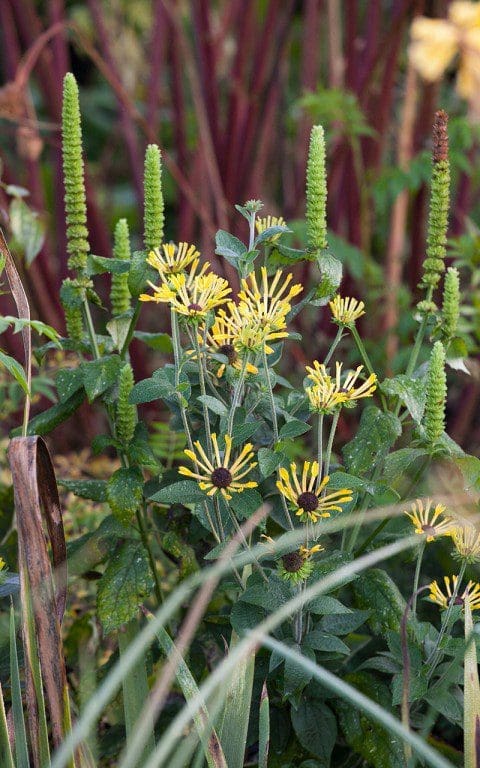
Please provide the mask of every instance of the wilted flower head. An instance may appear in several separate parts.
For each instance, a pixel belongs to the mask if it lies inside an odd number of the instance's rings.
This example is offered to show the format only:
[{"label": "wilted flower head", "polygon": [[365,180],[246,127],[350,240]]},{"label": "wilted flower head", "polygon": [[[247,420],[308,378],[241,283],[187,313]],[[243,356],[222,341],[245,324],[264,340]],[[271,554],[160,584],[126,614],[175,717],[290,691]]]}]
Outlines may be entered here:
[{"label": "wilted flower head", "polygon": [[466,523],[454,527],[452,533],[452,537],[455,548],[453,556],[468,563],[473,563],[480,560],[480,534],[473,525]]},{"label": "wilted flower head", "polygon": [[[355,385],[363,369],[362,365],[358,366],[356,370],[348,372],[342,383],[342,363],[336,362],[335,378],[331,377],[325,366],[325,365],[313,360],[312,367],[306,366],[307,375],[314,382],[314,387],[318,387],[319,392],[323,391],[326,397],[329,392],[331,393],[332,403],[336,398],[336,404],[344,404],[348,406],[352,404],[359,399],[371,396],[376,389],[376,375],[372,374],[362,383],[357,388]],[[318,393],[314,392],[308,397],[312,401]],[[343,395],[343,399],[339,398]]]},{"label": "wilted flower head", "polygon": [[199,257],[199,252],[194,245],[190,245],[185,242],[180,242],[178,245],[173,243],[162,244],[161,248],[155,248],[148,254],[147,261],[152,267],[158,271],[161,277],[167,275],[179,273],[185,270],[193,261]]},{"label": "wilted flower head", "polygon": [[424,79],[431,82],[439,80],[456,55],[459,55],[457,82],[457,89],[462,98],[471,99],[477,95],[480,83],[480,5],[475,2],[459,2],[450,3],[447,19],[432,19],[424,17],[415,17],[411,27],[411,43],[409,53],[413,65]]},{"label": "wilted flower head", "polygon": [[313,564],[310,558],[316,553],[323,550],[322,545],[316,544],[310,548],[302,546],[297,550],[287,553],[280,558],[278,568],[278,572],[281,578],[295,585],[307,579],[311,574],[313,570]]}]

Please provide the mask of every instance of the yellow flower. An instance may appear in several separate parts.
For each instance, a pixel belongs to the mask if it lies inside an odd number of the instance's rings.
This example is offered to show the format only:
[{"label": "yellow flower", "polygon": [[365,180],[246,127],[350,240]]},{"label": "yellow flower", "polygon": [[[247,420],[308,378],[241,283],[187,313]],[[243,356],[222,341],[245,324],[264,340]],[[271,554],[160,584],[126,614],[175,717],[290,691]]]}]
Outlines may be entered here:
[{"label": "yellow flower", "polygon": [[363,369],[362,365],[358,366],[355,371],[349,371],[345,379],[342,384],[342,363],[337,362],[336,367],[335,378],[333,379],[328,372],[324,364],[321,364],[317,361],[313,361],[313,368],[307,365],[306,369],[308,376],[314,383],[314,384],[325,392],[344,396],[342,403],[348,405],[352,404],[359,399],[371,396],[376,389],[376,374],[371,374],[359,387],[355,388],[355,385]]},{"label": "yellow flower", "polygon": [[454,522],[452,518],[444,515],[445,510],[445,506],[441,504],[436,504],[432,511],[432,500],[428,500],[425,507],[420,499],[412,504],[411,512],[405,512],[412,522],[415,529],[415,533],[422,535],[427,534],[426,541],[431,543],[437,536],[448,535],[452,533]]},{"label": "yellow flower", "polygon": [[147,263],[157,270],[162,278],[166,275],[179,273],[185,270],[200,254],[194,245],[190,245],[184,242],[182,242],[177,245],[172,243],[162,244],[161,249],[157,248],[150,252],[147,258]]},{"label": "yellow flower", "polygon": [[466,523],[454,527],[451,534],[456,551],[452,555],[459,559],[464,560],[468,563],[472,563],[476,561],[480,560],[480,534],[473,525]]},{"label": "yellow flower", "polygon": [[251,273],[247,278],[242,280],[241,289],[238,295],[240,301],[238,306],[239,312],[249,320],[265,323],[269,323],[272,329],[281,329],[285,327],[285,317],[291,309],[291,299],[298,295],[304,288],[299,284],[295,284],[288,288],[293,278],[291,273],[287,275],[280,285],[283,275],[282,271],[278,270],[269,285],[266,267],[261,267],[261,286],[259,287],[255,273]]},{"label": "yellow flower", "polygon": [[[456,589],[458,580],[458,576],[455,575],[451,577],[452,585],[450,582],[450,577],[444,575],[445,594],[435,580],[429,586],[430,592],[429,599],[443,608],[447,608]],[[461,595],[458,594],[455,599],[455,605],[464,605],[467,599],[471,610],[475,610],[480,609],[480,584],[470,581]]]},{"label": "yellow flower", "polygon": [[409,51],[410,58],[413,65],[424,79],[431,82],[439,80],[457,53],[459,54],[459,63],[457,81],[457,90],[462,97],[469,99],[477,95],[480,82],[480,7],[479,3],[463,2],[454,2],[449,6],[448,19],[432,19],[424,17],[418,17],[412,22],[411,31],[412,42]]},{"label": "yellow flower", "polygon": [[358,318],[365,314],[364,308],[365,306],[363,301],[358,301],[357,299],[348,297],[344,298],[337,294],[333,300],[329,304],[333,317],[333,321],[341,325],[353,325]]},{"label": "yellow flower", "polygon": [[320,518],[330,517],[330,511],[343,511],[340,505],[352,501],[352,492],[347,489],[340,489],[322,497],[322,492],[326,487],[329,481],[329,476],[324,477],[319,485],[315,488],[319,470],[318,462],[304,461],[301,479],[300,483],[297,475],[297,468],[295,463],[290,464],[290,472],[283,467],[279,469],[280,480],[275,483],[278,489],[296,511],[296,515],[304,521],[310,520],[315,523]]},{"label": "yellow flower", "polygon": [[278,328],[273,329],[271,325],[256,318],[249,318],[240,313],[239,306],[232,302],[227,302],[228,315],[223,308],[219,310],[218,317],[224,324],[224,330],[217,333],[217,342],[223,341],[228,344],[228,339],[235,338],[235,347],[240,352],[258,353],[264,350],[268,355],[274,351],[268,344],[289,336],[285,322],[282,331]]},{"label": "yellow flower", "polygon": [[188,449],[184,451],[185,455],[193,461],[196,467],[196,472],[184,466],[179,467],[179,473],[184,476],[196,479],[201,490],[206,491],[208,496],[212,496],[219,491],[227,500],[231,499],[231,494],[241,492],[248,488],[257,487],[257,482],[243,480],[258,463],[250,461],[254,456],[252,443],[247,443],[235,460],[231,462],[232,440],[229,434],[225,435],[225,451],[222,458],[219,450],[216,433],[211,436],[214,452],[214,461],[210,461],[199,441],[195,442],[196,453]]},{"label": "yellow flower", "polygon": [[[262,233],[266,230],[272,227],[287,227],[286,223],[283,217],[279,217],[268,215],[267,217],[261,218],[257,218],[255,222],[256,229],[258,234]],[[277,234],[271,235],[268,239],[269,242],[273,243],[279,240],[282,234],[281,232]]]},{"label": "yellow flower", "polygon": [[171,274],[167,283],[158,286],[148,283],[154,290],[154,296],[142,294],[139,300],[169,303],[175,312],[184,316],[195,319],[203,318],[209,311],[227,302],[231,289],[226,280],[213,273],[207,271],[210,264],[206,261],[198,275],[196,271],[199,260],[195,260],[188,275],[184,273]]},{"label": "yellow flower", "polygon": [[[211,329],[207,332],[206,341],[209,354],[220,354],[226,357],[229,365],[238,370],[242,370],[243,364],[241,356],[243,350],[239,348],[234,326],[228,323],[223,315],[216,317]],[[258,369],[254,365],[247,361],[246,366],[246,373],[253,374],[258,373]],[[217,372],[217,377],[221,378],[226,368],[226,364],[221,364]]]}]

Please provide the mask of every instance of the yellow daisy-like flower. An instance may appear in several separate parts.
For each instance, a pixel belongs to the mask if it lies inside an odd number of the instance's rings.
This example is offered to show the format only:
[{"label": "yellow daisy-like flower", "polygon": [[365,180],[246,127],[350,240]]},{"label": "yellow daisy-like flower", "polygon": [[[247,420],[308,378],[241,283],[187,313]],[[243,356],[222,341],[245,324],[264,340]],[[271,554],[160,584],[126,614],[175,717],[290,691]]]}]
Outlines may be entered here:
[{"label": "yellow daisy-like flower", "polygon": [[282,281],[283,275],[282,271],[278,270],[269,284],[266,267],[261,267],[261,285],[259,286],[256,276],[253,272],[241,282],[241,290],[238,295],[240,301],[238,307],[241,314],[249,320],[269,324],[272,329],[281,329],[285,327],[285,318],[291,308],[291,299],[298,295],[303,289],[302,285],[296,283],[288,288],[294,276],[290,272]]},{"label": "yellow daisy-like flower", "polygon": [[[458,576],[454,575],[452,577],[444,576],[445,590],[445,594],[440,587],[435,579],[429,586],[430,592],[429,599],[443,608],[447,608],[451,601],[453,595],[456,590],[458,580]],[[480,609],[480,584],[472,581],[469,581],[465,589],[461,595],[457,594],[454,605],[464,605],[467,599],[471,610],[475,610]]]},{"label": "yellow daisy-like flower", "polygon": [[162,244],[161,249],[156,248],[150,252],[147,258],[147,263],[157,270],[161,277],[182,272],[196,259],[201,255],[194,245],[190,245],[184,242],[181,242],[177,245],[173,243]]},{"label": "yellow daisy-like flower", "polygon": [[364,308],[365,306],[363,301],[359,301],[355,298],[347,297],[343,298],[337,294],[333,300],[329,304],[330,309],[331,309],[333,322],[345,326],[352,326],[358,318],[365,314]]},{"label": "yellow daisy-like flower", "polygon": [[448,19],[432,19],[424,17],[415,18],[411,26],[411,36],[412,42],[409,49],[410,60],[415,68],[425,80],[432,82],[439,80],[456,55],[459,54],[459,62],[457,80],[457,89],[462,98],[471,99],[478,93],[480,82],[480,7],[478,3],[460,1],[451,3],[448,10]]},{"label": "yellow daisy-like flower", "polygon": [[296,515],[303,521],[311,520],[315,524],[319,518],[329,518],[331,511],[342,511],[341,505],[352,500],[352,492],[347,489],[340,489],[322,497],[322,492],[326,487],[329,481],[329,476],[324,477],[319,485],[315,488],[319,470],[318,461],[304,461],[303,468],[300,482],[297,475],[297,468],[295,463],[291,463],[290,472],[283,467],[279,469],[280,480],[275,483],[278,489],[296,511]]},{"label": "yellow daisy-like flower", "polygon": [[317,361],[313,361],[313,367],[307,366],[306,369],[308,376],[313,382],[317,386],[326,392],[331,391],[335,393],[344,395],[343,403],[347,405],[353,404],[356,400],[371,396],[376,389],[376,383],[377,379],[375,374],[371,374],[359,387],[354,387],[363,369],[363,365],[358,366],[355,371],[349,371],[344,381],[342,383],[342,363],[336,362],[335,378],[331,377],[325,366]]},{"label": "yellow daisy-like flower", "polygon": [[428,500],[424,508],[422,500],[418,499],[412,505],[411,512],[405,511],[405,513],[410,519],[414,526],[416,534],[422,535],[427,534],[426,541],[431,542],[437,537],[444,535],[450,535],[454,527],[454,522],[452,518],[444,515],[446,507],[441,504],[437,504],[432,508],[433,500]]},{"label": "yellow daisy-like flower", "polygon": [[184,476],[196,479],[201,490],[206,492],[208,496],[212,496],[219,491],[227,500],[231,499],[231,493],[239,493],[248,488],[257,487],[258,483],[254,481],[247,481],[243,480],[258,463],[250,461],[254,456],[252,443],[247,443],[235,460],[231,462],[232,440],[229,434],[225,435],[225,450],[223,458],[220,453],[216,434],[212,433],[211,438],[214,451],[214,464],[210,461],[199,441],[195,442],[196,453],[188,449],[184,450],[185,455],[193,461],[197,468],[197,473],[184,466],[179,467],[179,473]]},{"label": "yellow daisy-like flower", "polygon": [[173,310],[178,314],[197,320],[205,317],[208,312],[227,302],[231,289],[227,281],[214,273],[206,273],[206,269],[209,265],[207,261],[199,274],[195,274],[197,259],[193,264],[189,276],[184,273],[170,275],[168,283],[158,286],[150,284],[154,291],[153,297],[145,294],[140,296],[140,300],[169,303]]},{"label": "yellow daisy-like flower", "polygon": [[[266,230],[272,227],[279,227],[277,226],[285,227],[287,226],[285,221],[283,217],[279,217],[268,215],[267,217],[261,218],[257,218],[255,221],[255,226],[258,234],[262,233]],[[282,234],[283,233],[279,233],[272,235],[268,238],[269,242],[273,243],[279,240]]]},{"label": "yellow daisy-like flower", "polygon": [[269,346],[269,342],[274,342],[289,336],[285,323],[283,323],[283,330],[272,328],[268,322],[263,322],[255,318],[248,318],[240,312],[238,305],[233,302],[227,302],[228,313],[223,309],[219,310],[218,317],[224,324],[224,330],[217,333],[217,342],[223,341],[228,344],[229,338],[235,338],[235,347],[240,353],[244,352],[255,353],[262,352],[264,348],[267,354],[271,354],[274,350]]},{"label": "yellow daisy-like flower", "polygon": [[[206,340],[209,354],[220,354],[225,356],[228,360],[228,364],[238,370],[242,370],[243,364],[241,355],[242,351],[239,347],[235,331],[235,327],[227,322],[223,315],[216,317],[213,325],[207,333]],[[246,373],[250,374],[254,374],[258,373],[258,369],[254,365],[247,361],[246,366]],[[217,377],[221,378],[226,368],[226,364],[221,364],[217,372]]]},{"label": "yellow daisy-like flower", "polygon": [[313,570],[313,564],[310,560],[314,553],[324,550],[322,546],[318,544],[310,548],[302,546],[297,550],[287,553],[280,558],[278,568],[278,573],[280,577],[294,585],[306,580],[311,574]]},{"label": "yellow daisy-like flower", "polygon": [[305,391],[309,400],[310,411],[326,414],[330,413],[346,401],[346,394],[338,391],[336,384],[330,377],[326,377],[324,381],[316,383],[311,387],[306,387]]},{"label": "yellow daisy-like flower", "polygon": [[464,560],[468,563],[472,563],[480,560],[480,534],[473,525],[466,523],[461,525],[456,525],[453,529],[451,533],[455,549],[452,555],[458,559]]}]

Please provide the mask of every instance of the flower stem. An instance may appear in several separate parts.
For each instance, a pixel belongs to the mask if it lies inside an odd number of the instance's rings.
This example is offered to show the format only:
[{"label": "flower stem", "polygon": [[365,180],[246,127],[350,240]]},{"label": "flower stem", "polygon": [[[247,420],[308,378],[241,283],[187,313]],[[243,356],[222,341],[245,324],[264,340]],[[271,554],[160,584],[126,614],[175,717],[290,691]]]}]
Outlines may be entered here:
[{"label": "flower stem", "polygon": [[415,573],[414,577],[413,590],[412,613],[414,620],[416,617],[416,612],[418,592],[418,588],[419,580],[425,547],[425,541],[423,541],[418,550],[417,557]]},{"label": "flower stem", "polygon": [[333,443],[337,427],[340,414],[340,408],[333,416],[329,437],[326,450],[325,463],[325,467],[324,476],[328,476],[330,469],[331,458]]},{"label": "flower stem", "polygon": [[228,421],[227,432],[231,438],[233,429],[235,412],[240,403],[242,390],[245,378],[248,361],[248,354],[246,354],[242,362],[242,366],[239,377],[235,385]]},{"label": "flower stem", "polygon": [[323,455],[323,428],[324,414],[320,413],[318,416],[317,444],[317,460],[319,467],[319,481],[322,477]]},{"label": "flower stem", "polygon": [[[354,324],[350,328],[353,337],[356,343],[358,350],[366,368],[371,375],[375,375],[375,373],[369,357],[364,346],[363,342],[360,337],[356,328]],[[387,403],[385,397],[381,391],[380,393],[380,397],[384,411],[388,411]]]},{"label": "flower stem", "polygon": [[426,664],[431,667],[427,675],[427,679],[431,678],[435,669],[439,662],[441,656],[440,645],[443,638],[448,628],[452,611],[459,591],[460,586],[464,576],[466,568],[466,560],[463,560],[453,592],[447,609],[444,615],[441,627],[435,646],[427,660]]},{"label": "flower stem", "polygon": [[342,338],[343,334],[343,327],[339,326],[335,337],[329,349],[327,354],[324,359],[324,365],[327,366],[336,348],[340,342]]},{"label": "flower stem", "polygon": [[200,349],[200,345],[198,340],[198,336],[196,332],[194,332],[194,342],[198,366],[200,390],[202,397],[202,407],[205,426],[207,445],[208,455],[210,460],[213,461],[213,447],[211,435],[211,429],[209,413],[207,405],[204,399],[206,395],[206,391],[204,371],[203,354]]}]

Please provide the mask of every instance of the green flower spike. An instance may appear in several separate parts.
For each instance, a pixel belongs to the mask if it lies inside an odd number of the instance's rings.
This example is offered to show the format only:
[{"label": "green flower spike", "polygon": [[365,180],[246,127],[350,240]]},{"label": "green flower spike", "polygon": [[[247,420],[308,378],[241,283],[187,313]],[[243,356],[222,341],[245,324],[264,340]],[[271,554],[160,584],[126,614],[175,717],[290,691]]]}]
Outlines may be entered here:
[{"label": "green flower spike", "polygon": [[88,239],[86,198],[84,180],[84,170],[82,154],[82,140],[78,88],[75,78],[72,73],[67,73],[64,80],[62,118],[62,141],[66,220],[67,228],[67,251],[69,255],[68,265],[70,269],[84,271],[87,264],[87,255],[90,250]]},{"label": "green flower spike", "polygon": [[[128,273],[112,274],[110,297],[113,314],[115,316],[122,314],[130,309],[130,292],[128,286]],[[128,225],[126,219],[121,219],[117,223],[115,228],[113,254],[114,258],[123,260],[130,261],[131,256]]]},{"label": "green flower spike", "polygon": [[154,144],[149,144],[146,150],[144,169],[144,243],[147,254],[156,247],[160,247],[163,239],[164,217],[164,205],[161,181],[161,155],[159,147]]},{"label": "green flower spike", "polygon": [[67,278],[63,281],[60,293],[60,298],[64,311],[66,328],[68,337],[75,342],[81,342],[84,332],[82,306],[82,292],[76,280]]},{"label": "green flower spike", "polygon": [[423,265],[424,271],[420,286],[424,288],[435,289],[445,268],[444,260],[446,253],[446,249],[448,222],[450,182],[450,169],[448,155],[448,137],[447,128],[448,114],[441,110],[436,112],[433,129],[433,149],[432,158],[433,162],[427,239],[426,258]]},{"label": "green flower spike", "polygon": [[438,340],[434,345],[431,354],[426,387],[426,400],[424,418],[423,423],[427,439],[430,445],[434,445],[439,439],[443,433],[445,426],[445,407],[447,392],[445,366],[445,351],[442,343]]},{"label": "green flower spike", "polygon": [[126,446],[131,440],[134,434],[137,418],[137,407],[129,402],[129,397],[134,385],[134,377],[131,365],[127,363],[120,372],[117,404],[116,433],[119,440]]},{"label": "green flower spike", "polygon": [[327,236],[326,213],[327,190],[325,156],[325,142],[323,126],[313,126],[311,133],[307,166],[306,193],[307,244],[309,251],[323,250],[327,248]]},{"label": "green flower spike", "polygon": [[441,325],[441,332],[443,343],[448,344],[456,334],[460,308],[460,297],[459,274],[457,268],[451,267],[447,271],[445,278],[444,286],[442,310]]}]

